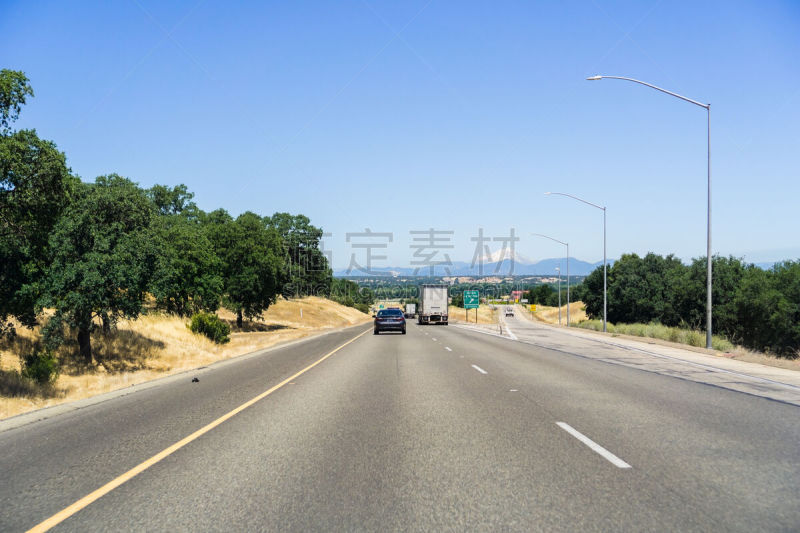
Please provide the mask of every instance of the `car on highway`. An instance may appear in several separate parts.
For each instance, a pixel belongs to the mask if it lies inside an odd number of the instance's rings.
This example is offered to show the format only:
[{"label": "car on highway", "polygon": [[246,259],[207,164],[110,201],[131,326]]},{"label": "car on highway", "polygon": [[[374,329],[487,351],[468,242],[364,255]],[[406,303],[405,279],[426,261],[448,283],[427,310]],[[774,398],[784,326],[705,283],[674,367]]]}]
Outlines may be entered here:
[{"label": "car on highway", "polygon": [[514,316],[514,312],[513,308],[509,306],[510,307],[506,307],[505,311],[505,315],[506,317],[510,316],[512,317]]},{"label": "car on highway", "polygon": [[406,334],[406,321],[402,309],[392,308],[388,309],[379,310],[374,320],[374,335],[378,335],[381,331],[399,331],[403,334]]}]

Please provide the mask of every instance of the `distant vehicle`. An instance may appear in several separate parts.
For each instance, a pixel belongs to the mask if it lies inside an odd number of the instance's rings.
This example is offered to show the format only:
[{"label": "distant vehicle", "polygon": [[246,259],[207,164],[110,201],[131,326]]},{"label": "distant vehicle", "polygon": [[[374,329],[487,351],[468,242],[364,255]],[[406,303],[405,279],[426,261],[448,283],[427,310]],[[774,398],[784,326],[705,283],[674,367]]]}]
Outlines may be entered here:
[{"label": "distant vehicle", "polygon": [[506,307],[505,312],[505,316],[507,317],[509,316],[514,317],[514,312],[513,308],[509,306],[510,307]]},{"label": "distant vehicle", "polygon": [[402,310],[395,308],[390,309],[383,309],[378,312],[374,322],[374,335],[378,335],[382,331],[401,331],[402,334],[406,334],[406,322]]},{"label": "distant vehicle", "polygon": [[419,297],[419,307],[417,311],[418,324],[432,324],[434,323],[447,325],[448,321],[448,285],[440,284],[424,284],[420,286]]},{"label": "distant vehicle", "polygon": [[405,307],[405,312],[404,314],[405,318],[414,318],[416,313],[416,304],[412,303],[408,303]]}]

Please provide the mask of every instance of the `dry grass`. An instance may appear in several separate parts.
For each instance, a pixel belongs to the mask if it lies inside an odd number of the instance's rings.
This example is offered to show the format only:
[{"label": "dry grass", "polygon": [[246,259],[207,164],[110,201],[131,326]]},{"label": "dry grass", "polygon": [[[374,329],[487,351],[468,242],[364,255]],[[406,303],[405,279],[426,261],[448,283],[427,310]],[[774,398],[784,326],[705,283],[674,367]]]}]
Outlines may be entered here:
[{"label": "dry grass", "polygon": [[[688,349],[693,349],[702,353],[711,353],[721,357],[786,369],[800,371],[800,358],[791,359],[778,357],[768,354],[752,351],[740,346],[735,345],[725,338],[717,335],[712,336],[713,353],[705,349],[706,337],[703,331],[670,327],[655,323],[647,324],[617,324],[607,323],[607,329],[610,336],[635,339],[637,337],[651,338],[654,343],[668,346],[678,344]],[[578,327],[594,331],[602,331],[602,320],[587,320],[575,325]]]},{"label": "dry grass", "polygon": [[[468,310],[468,313],[462,308],[454,306],[450,306],[448,312],[448,319],[450,322],[469,323],[475,323],[475,310],[473,309]],[[498,324],[498,319],[499,307],[493,310],[490,305],[480,305],[478,312],[478,324]]]},{"label": "dry grass", "polygon": [[[633,337],[643,337],[681,344],[698,348],[705,347],[706,337],[704,332],[696,330],[665,326],[657,323],[645,324],[641,323],[627,324],[622,323],[614,324],[608,322],[607,327],[607,332],[613,336],[623,335]],[[732,352],[735,347],[732,343],[722,336],[712,335],[712,349],[723,352]],[[602,320],[586,320],[577,324],[576,327],[597,331],[602,331]]]},{"label": "dry grass", "polygon": [[0,419],[43,407],[89,397],[215,362],[329,329],[353,325],[370,321],[369,315],[322,298],[310,297],[303,299],[277,302],[265,313],[261,322],[246,322],[241,330],[235,327],[235,315],[225,310],[219,312],[220,317],[232,323],[231,343],[219,346],[203,336],[192,333],[186,326],[189,320],[161,314],[145,315],[134,321],[121,321],[115,331],[106,336],[98,332],[91,337],[96,364],[87,367],[76,355],[77,345],[73,339],[56,352],[62,365],[61,374],[55,384],[42,387],[20,377],[20,354],[29,353],[39,338],[39,329],[17,328],[17,338],[0,342]]},{"label": "dry grass", "polygon": [[[632,338],[643,337],[651,339],[657,344],[670,345],[680,344],[690,349],[701,348],[705,353],[705,332],[669,327],[658,324],[615,324],[608,323],[607,328],[609,335]],[[800,371],[800,357],[793,359],[777,357],[773,355],[755,352],[733,344],[723,337],[715,335],[712,338],[712,345],[718,356],[781,368]],[[602,332],[602,320],[588,320],[583,303],[579,301],[570,303],[571,322],[574,326],[593,331]],[[558,324],[558,307],[537,306],[537,310],[533,315],[534,319],[551,324]],[[566,325],[566,306],[562,306],[562,325]],[[530,311],[525,315],[531,317]]]},{"label": "dry grass", "polygon": [[797,371],[800,371],[800,357],[792,359],[782,358],[762,353],[751,351],[741,347],[737,346],[733,351],[723,354],[723,356],[732,359],[754,363]]},{"label": "dry grass", "polygon": [[[531,315],[536,320],[550,324],[558,324],[559,307],[553,306],[554,307],[537,305],[537,310]],[[571,302],[569,306],[570,316],[570,322],[575,323],[583,321],[587,319],[584,303],[580,301],[575,302]],[[566,325],[567,315],[567,305],[561,306],[562,320],[562,325]],[[527,316],[531,317],[530,306],[524,306],[527,312]]]}]

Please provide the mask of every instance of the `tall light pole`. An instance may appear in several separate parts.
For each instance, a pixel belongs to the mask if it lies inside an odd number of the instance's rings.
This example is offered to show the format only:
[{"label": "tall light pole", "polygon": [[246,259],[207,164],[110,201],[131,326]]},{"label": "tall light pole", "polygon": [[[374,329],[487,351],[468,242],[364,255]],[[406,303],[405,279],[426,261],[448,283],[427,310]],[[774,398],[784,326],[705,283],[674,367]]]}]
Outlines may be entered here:
[{"label": "tall light pole", "polygon": [[712,349],[712,273],[711,238],[711,195],[712,191],[711,184],[711,162],[710,139],[710,104],[705,104],[645,82],[631,78],[615,76],[606,76],[596,75],[586,79],[592,81],[606,79],[614,79],[628,81],[643,85],[693,104],[706,109],[707,113],[707,299],[706,303],[707,309],[707,318],[706,349]]},{"label": "tall light pole", "polygon": [[603,265],[604,269],[603,274],[604,287],[603,294],[603,332],[607,332],[607,269],[606,246],[606,206],[601,206],[569,194],[557,192],[546,192],[545,195],[556,195],[565,196],[579,201],[599,209],[603,211],[603,244],[604,254]]},{"label": "tall light pole", "polygon": [[558,313],[558,317],[559,325],[561,325],[561,315],[562,317],[561,308],[561,280],[560,273],[561,269],[560,264],[555,270],[557,271],[558,275],[558,307],[559,305]]},{"label": "tall light pole", "polygon": [[[567,243],[543,234],[536,233],[532,233],[531,235],[543,237],[566,246],[567,262],[567,327],[571,326],[570,325],[570,291],[569,268],[569,244]],[[560,280],[559,282],[559,301],[560,299]],[[560,305],[559,307],[559,315],[560,313]]]}]

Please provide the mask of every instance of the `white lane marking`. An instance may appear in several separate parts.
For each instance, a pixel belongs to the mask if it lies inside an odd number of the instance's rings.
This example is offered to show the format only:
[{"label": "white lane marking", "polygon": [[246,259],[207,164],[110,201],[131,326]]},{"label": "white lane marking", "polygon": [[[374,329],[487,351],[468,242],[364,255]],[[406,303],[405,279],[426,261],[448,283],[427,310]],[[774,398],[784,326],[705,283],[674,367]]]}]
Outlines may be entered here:
[{"label": "white lane marking", "polygon": [[632,468],[630,465],[601,446],[576,430],[569,425],[563,422],[556,422],[558,426],[566,431],[594,451],[619,468]]},{"label": "white lane marking", "polygon": [[516,389],[510,389],[509,392],[518,392],[518,390]]},{"label": "white lane marking", "polygon": [[432,341],[436,341],[438,340],[434,337],[433,336]]},{"label": "white lane marking", "polygon": [[505,330],[509,337],[510,338],[515,341],[518,340],[516,336],[506,324]]},{"label": "white lane marking", "polygon": [[488,374],[488,372],[487,372],[478,366],[474,364],[470,366],[474,367],[473,368],[482,374]]},{"label": "white lane marking", "polygon": [[452,350],[451,348],[446,346],[445,349],[448,351],[452,351]]}]

